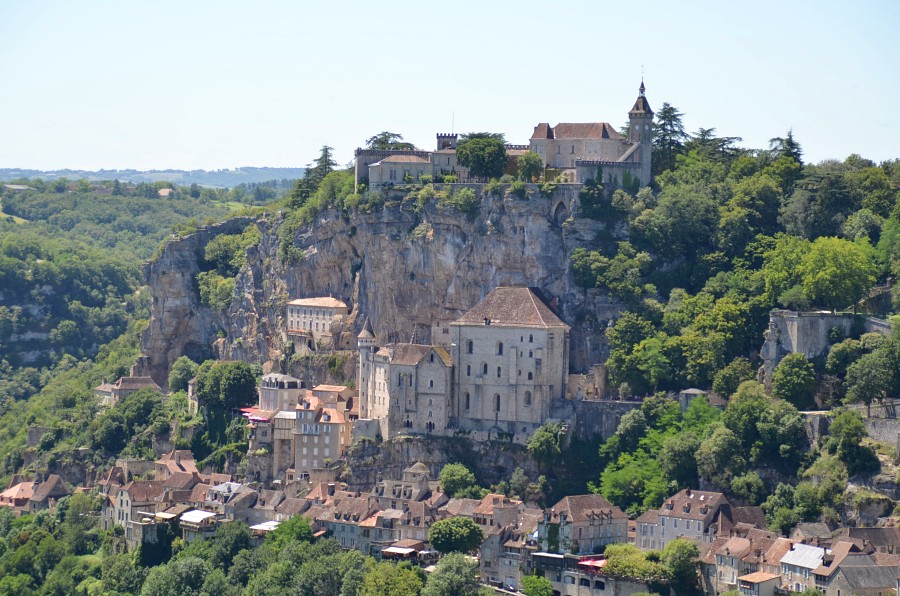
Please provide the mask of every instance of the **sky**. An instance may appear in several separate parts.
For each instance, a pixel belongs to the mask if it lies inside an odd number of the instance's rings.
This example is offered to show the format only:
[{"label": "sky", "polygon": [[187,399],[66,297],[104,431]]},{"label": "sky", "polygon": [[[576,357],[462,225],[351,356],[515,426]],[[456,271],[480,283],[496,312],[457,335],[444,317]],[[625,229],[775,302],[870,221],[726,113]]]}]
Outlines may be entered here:
[{"label": "sky", "polygon": [[900,98],[900,5],[896,0],[818,1],[663,1],[573,0],[557,3],[529,0],[428,2],[374,1],[83,0],[0,0],[0,166],[42,169],[217,169],[244,166],[302,167],[314,161],[323,145],[332,146],[338,163],[350,163],[354,150],[379,131],[394,131],[423,149],[434,148],[436,132],[504,132],[508,142],[526,144],[537,123],[606,121],[620,128],[626,121],[643,74],[648,100],[654,110],[666,101],[683,113],[687,131],[714,127],[718,135],[743,137],[743,147],[766,148],[770,139],[792,130],[809,163],[856,154],[878,161],[900,157],[897,109]]}]

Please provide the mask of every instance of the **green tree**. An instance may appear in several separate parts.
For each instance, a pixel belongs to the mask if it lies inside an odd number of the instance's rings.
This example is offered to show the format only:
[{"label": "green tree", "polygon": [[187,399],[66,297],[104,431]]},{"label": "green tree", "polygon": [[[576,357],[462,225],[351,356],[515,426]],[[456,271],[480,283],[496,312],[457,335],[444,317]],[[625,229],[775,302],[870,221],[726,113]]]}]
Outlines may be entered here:
[{"label": "green tree", "polygon": [[199,367],[197,377],[197,386],[196,391],[199,398],[208,405],[228,410],[252,404],[257,400],[256,378],[250,365],[244,362],[230,362],[224,363],[208,361]]},{"label": "green tree", "polygon": [[484,538],[482,528],[469,518],[463,517],[454,517],[443,520],[439,520],[432,525],[429,534],[429,540],[433,547],[444,553],[450,553],[454,552],[465,553],[475,550],[482,542]]},{"label": "green tree", "polygon": [[699,563],[700,553],[696,543],[689,539],[677,538],[666,544],[661,553],[660,561],[669,568],[673,579],[673,587],[676,593],[693,593],[699,582]]},{"label": "green tree", "polygon": [[371,566],[366,573],[359,596],[381,596],[385,595],[412,596],[418,596],[423,588],[423,582],[419,575],[410,567],[386,562],[382,562]]},{"label": "green tree", "polygon": [[883,400],[891,388],[891,382],[893,378],[893,372],[890,361],[885,352],[881,350],[877,350],[863,355],[848,367],[846,376],[847,392],[847,401],[851,403],[865,403],[867,410],[867,417],[871,415],[870,408],[872,402]]},{"label": "green tree", "polygon": [[698,473],[704,478],[721,487],[728,487],[733,477],[742,473],[747,465],[740,439],[733,431],[723,426],[718,426],[707,439],[703,441],[696,455]]},{"label": "green tree", "polygon": [[698,485],[698,476],[696,456],[701,444],[700,440],[697,435],[689,431],[684,431],[666,440],[659,454],[659,464],[662,471],[668,481],[681,489]]},{"label": "green tree", "polygon": [[210,571],[209,565],[204,561],[196,556],[172,560],[168,564],[154,567],[150,570],[140,592],[142,596],[182,596],[199,595],[207,575]]},{"label": "green tree", "polygon": [[653,155],[653,172],[654,176],[675,167],[677,156],[684,152],[684,143],[689,137],[685,130],[682,122],[683,114],[668,102],[664,102],[655,115],[655,122],[653,128],[653,141],[652,145]]},{"label": "green tree", "polygon": [[445,465],[440,471],[439,478],[442,491],[452,497],[456,496],[472,486],[476,486],[476,479],[474,474],[464,465],[460,463],[451,463]]},{"label": "green tree", "polygon": [[518,174],[520,179],[526,182],[530,182],[535,179],[539,178],[543,170],[543,162],[540,156],[533,152],[529,151],[517,157]]},{"label": "green tree", "polygon": [[729,397],[736,392],[741,383],[754,379],[755,373],[748,359],[741,357],[737,357],[731,362],[716,373],[714,377],[712,387],[713,391],[726,398]]},{"label": "green tree", "polygon": [[866,294],[875,282],[875,267],[870,256],[857,245],[849,241],[838,238],[821,237],[815,240],[801,262],[799,268],[802,279],[803,293],[815,304],[824,306],[833,310],[854,305]]},{"label": "green tree", "polygon": [[267,542],[271,542],[274,547],[278,549],[284,548],[288,544],[294,542],[299,542],[308,543],[313,541],[313,532],[308,520],[304,517],[300,515],[296,515],[280,523],[277,528],[266,536]]},{"label": "green tree", "polygon": [[434,572],[429,576],[425,587],[422,591],[422,596],[442,596],[475,595],[481,593],[481,587],[477,579],[478,564],[470,561],[461,553],[454,553],[443,557],[438,563]]},{"label": "green tree", "polygon": [[787,401],[799,409],[806,410],[813,408],[815,404],[814,399],[816,384],[815,371],[812,363],[802,353],[793,353],[786,356],[775,368],[772,380],[772,393],[773,397]]},{"label": "green tree", "polygon": [[505,145],[502,135],[496,135],[492,133],[471,133],[463,135],[457,146],[457,160],[460,165],[467,168],[472,176],[479,178],[498,178],[502,175],[507,163],[507,157]]},{"label": "green tree", "polygon": [[412,143],[404,142],[401,134],[384,131],[367,139],[366,144],[367,148],[375,150],[415,150],[415,146]]},{"label": "green tree", "polygon": [[553,596],[553,587],[551,582],[545,577],[536,575],[527,575],[522,577],[521,582],[521,591],[527,596]]},{"label": "green tree", "polygon": [[527,442],[526,446],[530,454],[537,460],[545,465],[551,465],[561,453],[562,426],[557,423],[545,423],[534,432]]},{"label": "green tree", "polygon": [[188,387],[188,382],[196,376],[198,371],[198,365],[191,360],[186,356],[180,356],[173,364],[170,370],[168,378],[168,384],[170,392],[187,391]]}]

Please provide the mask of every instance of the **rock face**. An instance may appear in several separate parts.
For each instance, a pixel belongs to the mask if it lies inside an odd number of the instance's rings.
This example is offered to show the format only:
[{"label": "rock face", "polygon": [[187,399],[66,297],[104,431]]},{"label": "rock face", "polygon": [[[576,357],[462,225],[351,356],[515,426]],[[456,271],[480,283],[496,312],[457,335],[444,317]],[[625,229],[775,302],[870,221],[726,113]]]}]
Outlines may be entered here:
[{"label": "rock face", "polygon": [[223,326],[222,318],[200,304],[196,276],[201,271],[204,249],[207,243],[220,234],[240,233],[252,220],[248,218],[234,218],[220,224],[206,227],[185,237],[170,240],[158,259],[144,263],[142,270],[152,296],[151,321],[142,336],[141,348],[146,357],[144,374],[149,374],[160,387],[166,387],[169,367],[180,355],[186,355],[199,363],[213,355],[212,346],[218,331]]},{"label": "rock face", "polygon": [[[478,216],[471,220],[451,209],[438,208],[433,202],[420,209],[390,198],[383,209],[371,214],[356,213],[350,218],[332,210],[321,214],[315,222],[299,229],[292,241],[306,256],[299,262],[285,263],[279,250],[279,228],[284,224],[281,214],[257,222],[264,236],[258,246],[248,251],[247,262],[238,275],[230,311],[219,315],[200,305],[195,279],[206,243],[219,233],[239,233],[250,221],[238,218],[170,242],[159,259],[144,268],[153,298],[153,315],[142,342],[154,380],[162,385],[171,362],[184,353],[197,360],[214,352],[221,358],[263,363],[279,361],[287,349],[283,321],[286,301],[299,297],[332,296],[345,300],[352,308],[343,337],[355,347],[355,335],[367,315],[371,320],[380,343],[395,341],[429,342],[432,323],[457,319],[497,285],[521,285],[538,287],[554,300],[561,317],[572,326],[570,360],[572,371],[583,371],[606,357],[605,327],[622,308],[599,291],[577,288],[569,271],[570,254],[575,248],[592,245],[598,236],[624,237],[623,229],[610,229],[601,222],[568,217],[577,211],[579,185],[560,185],[551,197],[543,196],[535,185],[529,185],[529,199],[484,196]],[[225,338],[215,340],[223,329]]]}]

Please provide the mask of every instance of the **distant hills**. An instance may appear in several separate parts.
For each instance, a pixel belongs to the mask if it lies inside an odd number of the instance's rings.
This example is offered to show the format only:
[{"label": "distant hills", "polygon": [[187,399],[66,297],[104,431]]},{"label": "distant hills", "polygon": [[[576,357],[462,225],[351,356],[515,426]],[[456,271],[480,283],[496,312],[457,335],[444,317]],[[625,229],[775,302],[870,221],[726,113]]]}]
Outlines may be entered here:
[{"label": "distant hills", "polygon": [[296,179],[303,177],[306,168],[243,167],[233,169],[211,170],[179,170],[175,169],[142,171],[130,169],[122,170],[106,170],[92,171],[67,169],[46,171],[30,169],[0,168],[0,183],[23,178],[40,178],[46,180],[65,178],[72,180],[85,179],[92,181],[116,179],[133,183],[167,181],[182,185],[196,184],[205,186],[224,187],[233,187],[238,185],[264,182],[273,180]]}]

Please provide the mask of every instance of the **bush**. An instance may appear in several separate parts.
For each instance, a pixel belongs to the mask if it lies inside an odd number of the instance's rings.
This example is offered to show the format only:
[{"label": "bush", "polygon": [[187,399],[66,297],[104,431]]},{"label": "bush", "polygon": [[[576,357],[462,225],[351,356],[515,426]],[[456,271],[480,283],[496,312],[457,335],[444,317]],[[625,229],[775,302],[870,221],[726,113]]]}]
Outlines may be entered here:
[{"label": "bush", "polygon": [[509,194],[520,199],[524,199],[527,198],[527,191],[526,184],[521,181],[514,181],[510,186],[509,190]]}]

